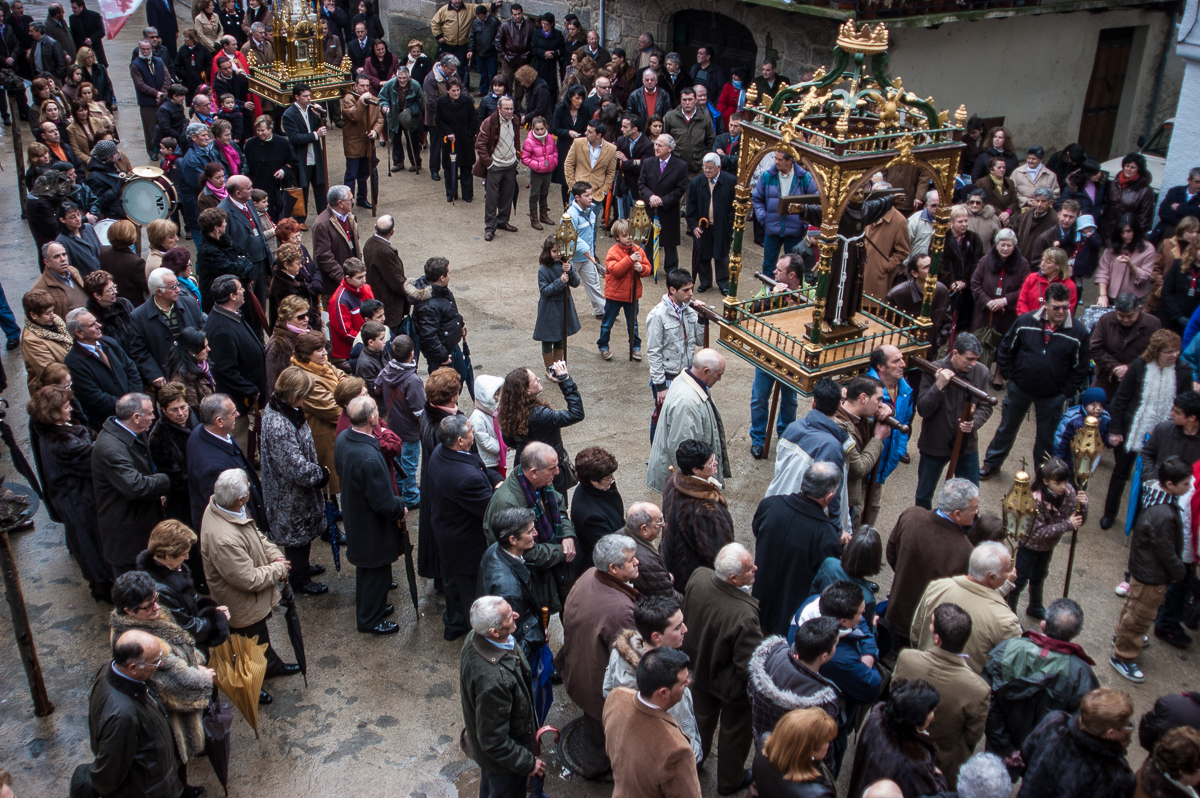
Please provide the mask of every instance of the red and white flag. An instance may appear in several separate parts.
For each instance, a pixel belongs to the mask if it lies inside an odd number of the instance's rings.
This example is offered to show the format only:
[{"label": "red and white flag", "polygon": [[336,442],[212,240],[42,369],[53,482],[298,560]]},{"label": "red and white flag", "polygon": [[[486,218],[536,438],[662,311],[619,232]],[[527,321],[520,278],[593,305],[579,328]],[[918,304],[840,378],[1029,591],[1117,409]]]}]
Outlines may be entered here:
[{"label": "red and white flag", "polygon": [[108,39],[114,39],[132,14],[141,4],[141,0],[100,0],[100,13],[104,17]]}]

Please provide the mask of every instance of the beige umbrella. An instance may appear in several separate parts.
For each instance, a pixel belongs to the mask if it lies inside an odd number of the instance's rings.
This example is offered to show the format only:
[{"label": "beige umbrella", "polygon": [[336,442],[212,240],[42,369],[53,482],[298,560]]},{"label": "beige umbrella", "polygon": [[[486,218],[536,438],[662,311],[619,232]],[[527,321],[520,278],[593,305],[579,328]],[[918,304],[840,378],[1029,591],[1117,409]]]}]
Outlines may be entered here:
[{"label": "beige umbrella", "polygon": [[233,634],[225,643],[211,650],[209,664],[216,672],[216,683],[240,711],[258,735],[258,700],[265,676],[266,668],[265,652],[268,645],[258,643],[257,637],[253,638]]}]

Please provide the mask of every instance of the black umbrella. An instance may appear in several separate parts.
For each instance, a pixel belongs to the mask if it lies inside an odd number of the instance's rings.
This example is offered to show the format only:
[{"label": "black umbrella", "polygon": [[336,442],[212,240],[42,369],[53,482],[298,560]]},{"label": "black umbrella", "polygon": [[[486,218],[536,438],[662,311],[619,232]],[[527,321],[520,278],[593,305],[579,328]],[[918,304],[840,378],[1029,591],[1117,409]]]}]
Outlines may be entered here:
[{"label": "black umbrella", "polygon": [[474,401],[475,395],[475,384],[471,354],[465,335],[461,343],[461,349],[463,357],[463,373],[461,376],[470,396]]},{"label": "black umbrella", "polygon": [[232,705],[221,702],[216,684],[214,682],[212,699],[202,714],[202,724],[205,735],[205,750],[213,769],[227,796],[228,792],[227,786],[231,745],[230,732],[233,719],[233,710]]},{"label": "black umbrella", "polygon": [[339,545],[340,531],[337,525],[337,521],[340,517],[340,513],[334,505],[332,501],[327,500],[325,506],[325,512],[327,523],[327,533],[331,547],[333,560],[336,572],[340,572],[340,549]]},{"label": "black umbrella", "polygon": [[289,583],[285,582],[281,590],[281,603],[285,608],[284,617],[289,639],[295,655],[297,663],[304,678],[304,684],[307,689],[307,664],[302,631],[298,615],[293,591]]},{"label": "black umbrella", "polygon": [[413,556],[413,548],[405,520],[403,518],[397,522],[401,535],[402,550],[405,561],[405,571],[411,599],[416,612],[418,609],[418,596],[415,570]]},{"label": "black umbrella", "polygon": [[455,142],[444,137],[443,142],[443,146],[449,146],[450,150],[449,169],[447,179],[447,188],[452,198],[452,204],[456,204],[458,189],[458,169],[457,160],[455,152]]}]

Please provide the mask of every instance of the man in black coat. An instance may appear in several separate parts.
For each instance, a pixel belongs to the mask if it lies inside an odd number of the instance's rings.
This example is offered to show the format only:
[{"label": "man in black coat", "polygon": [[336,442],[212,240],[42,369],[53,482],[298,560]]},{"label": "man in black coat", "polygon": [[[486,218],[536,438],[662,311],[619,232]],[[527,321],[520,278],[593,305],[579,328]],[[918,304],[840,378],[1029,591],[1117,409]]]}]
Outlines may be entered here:
[{"label": "man in black coat", "polygon": [[[12,17],[2,20],[0,27],[0,66],[16,71],[23,56],[19,40],[13,27]],[[10,125],[12,121],[12,110],[9,106],[8,93],[4,92],[0,97],[0,114],[5,125]],[[18,111],[21,119],[27,119],[28,105],[27,93],[21,92],[18,98]]]},{"label": "man in black coat", "polygon": [[29,57],[34,72],[49,72],[57,81],[61,82],[65,76],[68,63],[67,56],[62,47],[48,32],[44,23],[34,22],[29,29],[33,44]]},{"label": "man in black coat", "polygon": [[116,403],[114,415],[105,421],[93,447],[91,467],[98,525],[105,559],[113,569],[114,576],[136,569],[137,557],[146,547],[152,529],[164,516],[164,502],[170,487],[168,474],[156,472],[149,448],[148,431],[153,422],[153,404],[148,396],[137,392],[124,395]]},{"label": "man in black coat", "polygon": [[540,609],[531,585],[531,575],[523,556],[535,546],[534,510],[526,508],[506,508],[496,513],[492,521],[492,528],[498,540],[486,549],[480,561],[476,592],[479,596],[492,595],[502,597],[519,616],[516,630],[513,634],[527,661],[531,661],[546,640],[545,633],[540,620]]},{"label": "man in black coat", "polygon": [[260,219],[251,202],[250,196],[253,187],[249,178],[243,175],[233,175],[226,180],[227,196],[216,206],[227,214],[227,233],[235,246],[245,252],[254,266],[251,276],[251,287],[262,308],[266,310],[268,299],[268,289],[274,262],[273,252],[267,241]]},{"label": "man in black coat", "polygon": [[147,24],[156,29],[172,61],[175,59],[177,52],[178,24],[173,0],[147,0],[145,7]]},{"label": "man in black coat", "polygon": [[161,642],[150,633],[131,629],[119,636],[113,646],[113,659],[96,673],[89,699],[89,728],[90,744],[95,760],[88,770],[90,785],[89,794],[119,796],[179,796],[185,790],[179,776],[179,763],[173,734],[166,708],[151,680],[161,664]]},{"label": "man in black coat", "polygon": [[733,228],[733,205],[736,183],[735,175],[721,170],[721,157],[715,153],[706,153],[702,162],[702,174],[695,177],[689,185],[687,204],[687,227],[694,240],[692,254],[692,275],[699,293],[707,291],[713,283],[713,263],[715,262],[716,282],[721,295],[727,294],[729,281],[728,266]]},{"label": "man in black coat", "polygon": [[432,526],[439,553],[446,604],[443,620],[445,640],[454,640],[470,631],[470,607],[477,597],[476,588],[481,559],[489,543],[483,531],[483,518],[495,488],[480,457],[471,451],[475,439],[474,428],[465,415],[444,418],[438,426],[439,445],[433,450],[428,465],[427,487]]},{"label": "man in black coat", "polygon": [[751,594],[759,601],[761,628],[765,634],[787,635],[791,619],[809,596],[813,579],[826,557],[840,557],[843,540],[837,526],[827,515],[826,508],[840,489],[842,474],[840,468],[829,462],[815,462],[803,475],[800,494],[779,494],[765,498],[759,505],[752,521],[752,530],[756,540],[755,558],[759,571]]},{"label": "man in black coat", "polygon": [[677,249],[680,243],[680,205],[688,186],[688,167],[682,159],[674,156],[675,142],[673,136],[663,133],[654,142],[654,157],[643,161],[639,177],[640,198],[645,202],[652,219],[657,218],[661,225],[659,244],[664,251],[663,263],[666,273],[679,266]]},{"label": "man in black coat", "polygon": [[1165,194],[1159,206],[1158,213],[1159,218],[1158,229],[1153,232],[1158,241],[1175,235],[1175,228],[1184,217],[1190,216],[1200,218],[1200,167],[1190,169],[1187,181],[1184,185],[1172,187]]},{"label": "man in black coat", "polygon": [[462,375],[470,393],[474,396],[473,377],[469,381],[460,344],[466,332],[465,323],[457,308],[454,296],[448,287],[449,275],[448,259],[435,257],[428,260],[424,268],[424,276],[413,283],[413,290],[408,293],[414,305],[413,312],[420,338],[421,352],[427,360],[430,373],[444,366],[453,367]]},{"label": "man in black coat", "polygon": [[621,133],[616,142],[620,185],[617,191],[617,199],[623,206],[621,210],[621,218],[627,218],[631,215],[634,201],[640,199],[639,180],[641,167],[644,160],[653,158],[654,152],[653,142],[642,133],[647,122],[635,113],[627,113],[622,115],[621,126]]},{"label": "man in black coat", "polygon": [[372,55],[375,40],[367,35],[365,22],[359,22],[354,25],[353,33],[346,41],[346,55],[350,58],[352,67],[352,74],[357,75],[359,71],[363,69],[366,60]]},{"label": "man in black coat", "polygon": [[66,325],[75,342],[63,361],[72,375],[72,386],[93,430],[99,431],[105,420],[114,414],[118,397],[141,390],[142,380],[133,361],[113,338],[102,338],[102,327],[93,314],[83,308],[76,308],[66,315]]},{"label": "man in black coat", "polygon": [[[106,67],[109,65],[104,50],[104,41],[106,33],[105,23],[101,15],[96,11],[87,9],[85,0],[71,0],[70,4],[72,13],[69,19],[69,27],[75,51],[85,46],[92,49],[98,63]],[[163,0],[154,0],[155,3]]]},{"label": "man in black coat", "polygon": [[246,507],[260,531],[269,536],[270,532],[260,480],[253,466],[232,436],[239,414],[230,397],[216,392],[204,398],[200,403],[198,413],[200,425],[194,428],[187,443],[187,472],[193,528],[199,530],[205,510],[213,493],[216,481],[222,472],[229,469],[240,469],[246,472],[249,482],[250,500]]},{"label": "man in black coat", "polygon": [[194,299],[181,295],[177,276],[168,269],[160,268],[152,271],[148,281],[151,296],[130,314],[130,322],[133,332],[129,344],[129,355],[137,365],[144,381],[157,389],[161,389],[170,373],[168,357],[180,332],[188,328],[201,328],[204,324],[202,311]]},{"label": "man in black coat", "polygon": [[322,139],[327,134],[323,118],[311,103],[311,90],[305,83],[293,87],[293,103],[282,113],[281,126],[283,135],[289,140],[298,162],[298,185],[302,189],[306,212],[308,208],[309,187],[313,187],[316,210],[318,214],[326,208],[326,179],[322,154]]},{"label": "man in black coat", "polygon": [[167,90],[168,99],[157,109],[152,145],[157,149],[162,138],[170,136],[175,138],[178,144],[185,144],[187,140],[185,133],[188,123],[184,108],[187,102],[187,90],[183,85],[173,84]]},{"label": "man in black coat", "polygon": [[266,371],[264,347],[261,339],[243,317],[241,310],[246,298],[245,291],[240,281],[232,275],[222,275],[213,281],[214,307],[208,318],[205,329],[210,347],[210,365],[216,390],[229,396],[241,415],[236,423],[234,435],[244,452],[247,445],[248,415],[257,408],[260,398],[266,398]]},{"label": "man in black coat", "polygon": [[356,618],[358,631],[380,635],[398,633],[399,626],[384,619],[395,611],[386,601],[391,579],[391,566],[401,555],[401,537],[396,523],[407,514],[403,501],[395,492],[395,485],[373,432],[379,422],[378,407],[370,396],[359,396],[350,402],[347,413],[352,426],[338,436],[335,445],[335,463],[343,488],[341,496],[348,559],[356,568]]}]

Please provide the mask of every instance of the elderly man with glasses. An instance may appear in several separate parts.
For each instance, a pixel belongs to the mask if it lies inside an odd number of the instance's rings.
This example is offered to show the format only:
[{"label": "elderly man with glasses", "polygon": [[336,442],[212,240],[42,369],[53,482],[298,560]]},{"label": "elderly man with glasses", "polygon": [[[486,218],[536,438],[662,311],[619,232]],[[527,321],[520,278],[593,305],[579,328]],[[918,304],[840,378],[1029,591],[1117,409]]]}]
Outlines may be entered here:
[{"label": "elderly man with glasses", "polygon": [[162,388],[170,372],[168,357],[177,337],[185,328],[203,328],[204,316],[195,300],[185,295],[181,298],[178,278],[169,268],[158,268],[151,272],[148,280],[151,296],[131,314],[132,333],[129,343],[129,355],[137,365],[144,380],[156,389]]}]

